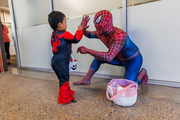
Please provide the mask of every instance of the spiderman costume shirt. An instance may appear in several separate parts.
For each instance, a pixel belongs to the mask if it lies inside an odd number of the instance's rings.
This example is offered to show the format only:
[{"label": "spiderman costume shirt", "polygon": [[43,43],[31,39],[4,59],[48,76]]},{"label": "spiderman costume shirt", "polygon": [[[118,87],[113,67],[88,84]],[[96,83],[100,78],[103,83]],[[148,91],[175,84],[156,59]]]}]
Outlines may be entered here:
[{"label": "spiderman costume shirt", "polygon": [[52,33],[51,39],[51,43],[52,49],[53,54],[54,54],[51,60],[51,65],[57,76],[59,80],[59,84],[60,88],[59,92],[58,103],[61,104],[65,104],[70,102],[75,98],[72,96],[75,92],[70,89],[69,82],[69,63],[71,51],[71,43],[77,43],[82,39],[83,35],[83,31],[81,30],[77,30],[75,34],[76,35],[72,35],[71,33],[67,31],[63,32],[56,30]]}]

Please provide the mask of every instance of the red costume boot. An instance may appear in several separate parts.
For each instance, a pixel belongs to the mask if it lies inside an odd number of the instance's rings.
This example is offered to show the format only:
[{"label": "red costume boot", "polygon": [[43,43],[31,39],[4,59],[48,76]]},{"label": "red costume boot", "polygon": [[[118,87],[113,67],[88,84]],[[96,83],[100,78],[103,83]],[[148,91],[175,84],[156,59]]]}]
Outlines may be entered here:
[{"label": "red costume boot", "polygon": [[81,80],[77,82],[72,83],[75,85],[90,85],[90,80],[93,75],[94,75],[95,71],[91,68],[90,68],[86,76]]},{"label": "red costume boot", "polygon": [[71,95],[74,95],[75,93],[75,91],[71,90],[70,89]]},{"label": "red costume boot", "polygon": [[74,97],[72,96],[75,92],[71,90],[70,89],[69,82],[65,82],[61,87],[59,92],[58,103],[61,104],[66,104],[74,101]]},{"label": "red costume boot", "polygon": [[145,68],[141,68],[143,69],[139,72],[138,76],[138,80],[139,79],[141,84],[143,85],[147,84],[148,80],[147,70]]}]

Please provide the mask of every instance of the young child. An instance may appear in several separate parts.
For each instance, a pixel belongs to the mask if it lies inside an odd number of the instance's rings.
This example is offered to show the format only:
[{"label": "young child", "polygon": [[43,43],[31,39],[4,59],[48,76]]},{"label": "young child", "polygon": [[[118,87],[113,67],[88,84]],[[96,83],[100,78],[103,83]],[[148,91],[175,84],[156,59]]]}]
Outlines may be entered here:
[{"label": "young child", "polygon": [[70,32],[66,31],[67,26],[66,22],[66,18],[64,14],[62,12],[56,11],[52,11],[48,16],[48,20],[49,24],[54,31],[53,32],[51,37],[51,41],[52,51],[54,55],[53,56],[51,61],[51,65],[57,76],[59,80],[59,85],[60,87],[59,92],[58,103],[61,104],[66,104],[72,102],[76,102],[74,96],[73,98],[74,91],[70,89],[69,82],[69,63],[71,51],[71,43],[77,43],[82,39],[83,35],[83,33],[81,25],[78,26],[78,29],[75,34],[76,35],[72,35]]}]

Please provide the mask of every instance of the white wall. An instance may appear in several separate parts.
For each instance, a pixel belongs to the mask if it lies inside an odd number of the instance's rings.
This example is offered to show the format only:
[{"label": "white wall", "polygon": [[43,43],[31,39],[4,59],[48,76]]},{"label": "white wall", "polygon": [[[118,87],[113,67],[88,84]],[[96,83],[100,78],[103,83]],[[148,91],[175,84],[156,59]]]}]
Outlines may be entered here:
[{"label": "white wall", "polygon": [[132,6],[139,4],[145,4],[149,2],[155,2],[160,0],[127,0],[127,5],[134,5]]},{"label": "white wall", "polygon": [[180,34],[180,15],[179,17],[180,9],[180,1],[178,0],[164,0],[160,1],[136,6],[130,7],[129,6],[127,10],[128,14],[128,17],[127,15],[128,20],[127,25],[128,23],[128,33],[132,39],[139,47],[144,59],[143,67],[147,69],[149,76],[150,79],[165,81],[171,81],[180,82],[179,72],[180,66],[180,62],[179,64],[180,58],[179,54],[180,48],[180,40],[179,42]]},{"label": "white wall", "polygon": [[49,0],[14,0],[13,2],[14,8],[14,12],[15,16],[16,24],[17,29],[20,29],[35,26],[33,25],[43,24],[48,22],[48,15],[50,11],[49,8]]},{"label": "white wall", "polygon": [[53,0],[53,2],[54,10],[55,10],[63,12],[66,16],[68,18],[76,17],[81,16],[87,14],[92,14],[90,13],[98,12],[100,10],[105,9],[109,10],[113,8],[117,8],[122,6],[122,0]]},{"label": "white wall", "polygon": [[44,69],[51,69],[50,64],[52,62],[50,62],[52,55],[50,43],[50,39],[52,30],[51,29],[49,25],[47,24],[48,20],[48,14],[50,13],[49,6],[49,0],[37,0],[33,1],[27,0],[19,0],[17,1],[12,1],[14,6],[14,14],[16,23],[16,27],[18,42],[19,53],[20,57],[21,67],[39,68]]},{"label": "white wall", "polygon": [[21,62],[22,67],[38,68],[45,69],[51,69],[51,63],[52,51],[50,41],[51,35],[51,31],[52,33],[50,26],[47,24],[43,24],[45,25],[34,26],[36,27],[30,27],[22,29],[20,29],[17,31],[19,47],[20,52]]}]

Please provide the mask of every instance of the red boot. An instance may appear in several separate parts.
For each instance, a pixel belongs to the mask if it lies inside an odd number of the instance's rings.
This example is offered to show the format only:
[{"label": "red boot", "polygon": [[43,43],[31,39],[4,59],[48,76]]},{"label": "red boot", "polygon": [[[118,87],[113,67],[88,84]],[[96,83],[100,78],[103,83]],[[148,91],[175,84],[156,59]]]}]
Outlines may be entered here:
[{"label": "red boot", "polygon": [[74,95],[75,93],[75,91],[71,90],[70,89],[71,95]]},{"label": "red boot", "polygon": [[59,92],[58,103],[61,104],[66,104],[72,102],[70,101],[74,101],[74,97],[72,96],[75,92],[71,90],[70,89],[69,82],[65,82],[61,87]]},{"label": "red boot", "polygon": [[94,75],[95,72],[91,67],[85,77],[81,80],[73,83],[75,85],[90,85],[90,80],[93,75]]},{"label": "red boot", "polygon": [[141,84],[143,85],[147,84],[148,80],[147,70],[145,68],[141,68],[143,69],[139,72],[138,76],[138,80],[139,79]]}]

